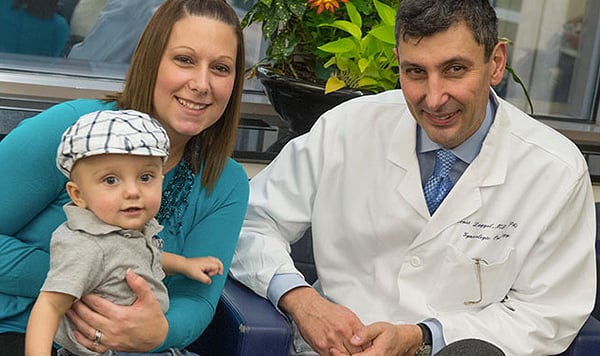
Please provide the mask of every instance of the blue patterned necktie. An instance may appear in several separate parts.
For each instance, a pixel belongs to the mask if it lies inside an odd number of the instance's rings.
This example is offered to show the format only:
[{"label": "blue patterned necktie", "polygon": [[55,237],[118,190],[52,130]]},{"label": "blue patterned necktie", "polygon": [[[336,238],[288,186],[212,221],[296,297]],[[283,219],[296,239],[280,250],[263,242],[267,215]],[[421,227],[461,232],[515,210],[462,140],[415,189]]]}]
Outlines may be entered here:
[{"label": "blue patterned necktie", "polygon": [[432,215],[439,206],[453,186],[449,176],[449,172],[456,161],[456,157],[451,151],[440,149],[436,151],[436,159],[433,173],[423,188],[426,201],[428,207],[431,215]]}]

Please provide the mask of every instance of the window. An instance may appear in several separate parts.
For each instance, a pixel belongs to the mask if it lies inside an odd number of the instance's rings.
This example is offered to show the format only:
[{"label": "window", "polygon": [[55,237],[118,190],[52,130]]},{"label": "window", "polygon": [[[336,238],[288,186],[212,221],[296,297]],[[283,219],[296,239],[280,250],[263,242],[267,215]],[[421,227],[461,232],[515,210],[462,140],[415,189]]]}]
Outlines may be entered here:
[{"label": "window", "polygon": [[[598,68],[600,61],[600,2],[592,0],[495,0],[495,5],[499,19],[499,33],[513,40],[515,46],[509,49],[509,62],[527,86],[534,105],[535,117],[591,121],[597,106],[598,94]],[[527,105],[520,88],[514,82],[508,81],[505,94],[507,99],[527,112]]]},{"label": "window", "polygon": [[[147,22],[156,9],[165,0],[45,0],[46,3],[58,3],[58,12],[52,16],[42,19],[23,10],[10,9],[14,0],[0,0],[0,27],[4,36],[0,43],[0,69],[14,72],[56,74],[77,77],[81,79],[102,79],[120,82],[125,76],[132,53]],[[247,65],[254,63],[260,57],[262,40],[259,28],[247,28],[245,33]],[[246,0],[229,0],[241,19],[250,5]],[[249,81],[248,90],[260,90],[260,86],[254,81]],[[108,86],[118,91],[120,85]],[[44,3],[44,1],[35,0],[32,4]]]}]

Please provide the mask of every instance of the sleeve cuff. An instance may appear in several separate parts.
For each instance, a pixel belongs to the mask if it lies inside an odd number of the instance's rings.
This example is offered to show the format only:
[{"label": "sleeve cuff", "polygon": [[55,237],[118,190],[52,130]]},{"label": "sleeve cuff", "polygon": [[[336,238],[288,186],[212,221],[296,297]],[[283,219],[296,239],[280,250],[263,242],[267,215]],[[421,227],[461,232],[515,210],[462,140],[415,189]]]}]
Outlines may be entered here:
[{"label": "sleeve cuff", "polygon": [[428,326],[431,331],[432,335],[432,355],[434,355],[438,352],[444,347],[447,346],[443,336],[443,328],[440,322],[436,319],[431,318],[421,322]]},{"label": "sleeve cuff", "polygon": [[286,293],[292,289],[305,286],[310,287],[310,286],[301,275],[293,273],[285,273],[283,274],[278,274],[274,275],[269,284],[267,291],[267,297],[279,312],[283,314],[281,310],[278,307],[278,303],[281,297]]}]

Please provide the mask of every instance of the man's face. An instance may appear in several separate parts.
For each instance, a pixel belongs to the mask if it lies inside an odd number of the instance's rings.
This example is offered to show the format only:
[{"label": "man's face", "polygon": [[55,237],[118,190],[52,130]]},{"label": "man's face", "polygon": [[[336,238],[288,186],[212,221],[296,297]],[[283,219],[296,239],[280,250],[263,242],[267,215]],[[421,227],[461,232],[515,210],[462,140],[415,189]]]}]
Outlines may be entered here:
[{"label": "man's face", "polygon": [[412,115],[418,123],[425,131],[431,140],[446,148],[455,148],[476,132],[484,119],[491,85],[496,85],[502,80],[506,58],[505,44],[500,43],[495,47],[490,59],[486,62],[484,56],[484,46],[478,44],[468,27],[463,21],[453,25],[445,31],[420,39],[410,38],[406,41],[399,39],[396,51],[400,67],[400,84]]}]

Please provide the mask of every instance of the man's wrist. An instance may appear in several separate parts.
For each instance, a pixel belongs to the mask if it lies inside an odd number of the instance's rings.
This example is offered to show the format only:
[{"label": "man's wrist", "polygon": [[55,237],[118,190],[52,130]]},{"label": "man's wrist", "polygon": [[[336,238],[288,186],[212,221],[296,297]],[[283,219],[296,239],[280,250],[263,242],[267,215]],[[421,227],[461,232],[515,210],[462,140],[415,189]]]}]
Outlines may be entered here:
[{"label": "man's wrist", "polygon": [[268,286],[267,291],[267,297],[271,302],[275,306],[279,312],[283,312],[282,311],[279,306],[280,299],[288,292],[296,288],[303,286],[310,287],[310,286],[304,279],[301,275],[293,273],[287,273],[283,274],[275,274],[271,280]]},{"label": "man's wrist", "polygon": [[299,308],[306,302],[312,298],[312,294],[316,294],[318,297],[318,294],[312,287],[308,286],[300,286],[290,290],[283,294],[279,300],[278,307],[285,312],[293,316],[295,309]]},{"label": "man's wrist", "polygon": [[427,325],[423,323],[418,323],[417,325],[421,329],[422,335],[422,344],[416,353],[416,356],[430,356],[432,353],[432,335],[431,331]]}]

